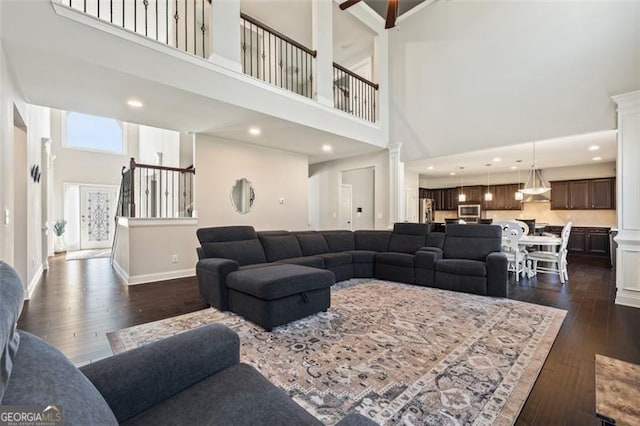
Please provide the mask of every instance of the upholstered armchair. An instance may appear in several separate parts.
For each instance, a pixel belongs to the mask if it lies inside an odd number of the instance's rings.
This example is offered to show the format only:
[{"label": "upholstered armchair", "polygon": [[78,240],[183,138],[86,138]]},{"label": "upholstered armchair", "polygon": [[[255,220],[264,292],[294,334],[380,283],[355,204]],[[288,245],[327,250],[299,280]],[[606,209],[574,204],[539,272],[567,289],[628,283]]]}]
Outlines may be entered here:
[{"label": "upholstered armchair", "polygon": [[502,230],[499,226],[468,224],[451,224],[447,226],[442,250],[436,247],[424,247],[415,254],[416,284],[425,285],[448,290],[460,291],[497,297],[507,297],[508,291],[507,258],[501,251]]}]

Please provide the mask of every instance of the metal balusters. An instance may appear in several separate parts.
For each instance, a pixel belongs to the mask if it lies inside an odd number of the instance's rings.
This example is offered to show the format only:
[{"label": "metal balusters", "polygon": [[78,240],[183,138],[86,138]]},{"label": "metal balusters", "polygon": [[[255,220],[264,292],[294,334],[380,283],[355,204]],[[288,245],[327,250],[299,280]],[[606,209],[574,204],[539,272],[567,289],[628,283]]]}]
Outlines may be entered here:
[{"label": "metal balusters", "polygon": [[373,122],[377,120],[376,111],[376,100],[378,89],[378,84],[373,83],[345,68],[334,62],[333,69],[334,107],[351,114],[359,118]]},{"label": "metal balusters", "polygon": [[306,88],[307,82],[311,82],[311,72],[313,60],[316,56],[316,52],[241,12],[241,21],[242,29],[241,34],[242,64],[243,72],[246,74],[282,88],[304,96],[311,97],[313,92],[312,87]]}]

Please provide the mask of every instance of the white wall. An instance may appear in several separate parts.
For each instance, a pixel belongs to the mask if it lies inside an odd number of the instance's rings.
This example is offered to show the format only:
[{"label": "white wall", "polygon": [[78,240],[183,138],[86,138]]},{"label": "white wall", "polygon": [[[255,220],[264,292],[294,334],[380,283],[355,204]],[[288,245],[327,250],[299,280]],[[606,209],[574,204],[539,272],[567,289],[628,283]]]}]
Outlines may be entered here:
[{"label": "white wall", "polygon": [[638,89],[640,84],[640,4],[636,1],[574,2],[509,2],[463,1],[459,2],[435,2],[403,21],[399,27],[390,32],[391,140],[403,141],[403,157],[406,161],[532,141],[616,128],[615,107],[609,96]]},{"label": "white wall", "polygon": [[[417,172],[407,171],[405,168],[404,177],[405,205],[405,221],[412,222],[419,222],[419,175]],[[415,198],[415,200],[411,202],[406,198],[409,197]]]},{"label": "white wall", "polygon": [[[195,200],[199,227],[231,225],[251,225],[260,230],[286,229],[293,230],[303,230],[308,228],[308,160],[307,156],[290,152],[200,135],[196,135],[195,150],[196,166]],[[250,212],[244,215],[236,212],[231,203],[231,190],[237,179],[248,178],[255,191],[255,203]],[[284,198],[284,203],[280,205],[280,198]]]},{"label": "white wall", "polygon": [[[14,106],[19,112],[27,129],[26,139],[28,171],[34,163],[41,167],[42,138],[49,137],[48,109],[26,104],[18,92],[7,66],[7,62],[3,47],[0,44],[0,233],[0,259],[12,265],[16,255],[14,245],[15,210],[14,205],[14,154],[13,150],[14,134]],[[42,258],[42,243],[41,188],[40,184],[33,181],[28,174],[23,178],[27,181],[26,186],[27,208],[28,213],[27,222],[27,238],[26,245],[22,247],[19,256],[26,256],[27,264],[24,284],[27,298],[31,296],[43,269]],[[8,215],[8,223],[5,222],[5,211]]]},{"label": "white wall", "polygon": [[[141,125],[139,126],[139,153],[136,157],[136,162],[144,164],[160,165],[171,167],[180,167],[180,136],[179,132]],[[158,161],[158,153],[162,153],[162,165]]]},{"label": "white wall", "polygon": [[[375,221],[375,171],[373,167],[370,167],[361,169],[342,171],[342,184],[348,184],[352,186],[352,230],[367,229],[373,229]],[[362,212],[358,214],[357,209],[362,208]]]},{"label": "white wall", "polygon": [[194,156],[194,135],[189,133],[180,133],[179,137],[180,149],[180,168],[186,168],[195,165]]},{"label": "white wall", "polygon": [[386,229],[389,225],[390,202],[389,197],[389,160],[388,151],[384,151],[338,160],[315,164],[309,166],[309,176],[312,181],[312,187],[318,192],[310,195],[320,209],[319,213],[311,216],[314,222],[309,225],[313,229],[339,229],[339,196],[341,181],[341,175],[343,171],[370,167],[374,167],[375,179],[375,218],[374,229]]},{"label": "white wall", "polygon": [[[607,177],[611,177],[616,175],[616,165],[613,161],[604,163],[595,163],[590,165],[570,166],[554,168],[542,169],[544,179],[548,181],[563,180],[585,179]],[[423,188],[444,188],[460,186],[460,175],[434,178],[421,175],[419,181],[419,186]],[[518,183],[518,172],[505,172],[505,173],[490,174],[490,185]],[[487,174],[482,175],[464,175],[464,185],[487,185]],[[529,168],[520,171],[519,179],[521,183],[526,182]]]}]

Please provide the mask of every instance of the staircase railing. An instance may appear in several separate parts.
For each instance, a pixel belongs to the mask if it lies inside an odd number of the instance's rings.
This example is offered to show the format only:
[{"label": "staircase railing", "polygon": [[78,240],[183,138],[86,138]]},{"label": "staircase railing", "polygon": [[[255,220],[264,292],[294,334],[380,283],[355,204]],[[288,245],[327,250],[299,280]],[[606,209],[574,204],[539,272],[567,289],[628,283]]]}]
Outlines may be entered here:
[{"label": "staircase railing", "polygon": [[243,72],[271,84],[310,98],[313,97],[313,73],[314,61],[318,53],[261,22],[241,12],[241,59]]},{"label": "staircase railing", "polygon": [[368,80],[334,62],[333,69],[334,107],[368,121],[375,122],[377,118],[376,104],[379,85]]},{"label": "staircase railing", "polygon": [[64,0],[54,0],[60,3],[116,25],[166,44],[197,56],[208,57],[210,46],[208,46],[207,25],[211,11],[211,0]]},{"label": "staircase railing", "polygon": [[136,163],[135,159],[131,157],[129,169],[123,172],[118,209],[118,216],[123,217],[146,218],[169,218],[192,217],[193,209],[193,178],[196,170],[192,167],[186,168],[179,168]]}]

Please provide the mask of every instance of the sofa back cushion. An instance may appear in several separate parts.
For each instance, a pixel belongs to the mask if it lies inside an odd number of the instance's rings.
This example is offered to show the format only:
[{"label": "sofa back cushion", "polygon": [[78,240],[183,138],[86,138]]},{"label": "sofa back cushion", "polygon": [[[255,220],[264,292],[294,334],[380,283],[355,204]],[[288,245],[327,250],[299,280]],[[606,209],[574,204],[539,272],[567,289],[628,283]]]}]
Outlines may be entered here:
[{"label": "sofa back cushion", "polygon": [[11,379],[1,402],[3,405],[52,404],[61,410],[63,425],[117,425],[118,421],[104,398],[82,372],[77,368],[57,349],[37,337],[25,332],[20,331],[20,346],[15,360]]},{"label": "sofa back cushion", "polygon": [[20,279],[15,270],[10,266],[4,262],[0,261],[0,368],[0,403],[2,403],[3,397],[11,375],[14,359],[18,350],[20,338],[16,330],[16,324],[21,312],[23,303],[23,287]]},{"label": "sofa back cushion", "polygon": [[197,235],[202,247],[202,253],[205,258],[222,258],[231,259],[237,262],[241,266],[266,262],[266,258],[263,248],[253,227],[249,226],[229,226],[223,227],[201,228],[197,230]]},{"label": "sofa back cushion", "polygon": [[365,250],[381,252],[386,252],[388,248],[391,231],[386,231],[359,230],[354,232],[354,235],[356,250]]},{"label": "sofa back cushion", "polygon": [[392,252],[411,253],[415,253],[420,248],[426,246],[426,238],[430,228],[430,224],[408,223],[396,223],[390,238],[388,251]]},{"label": "sofa back cushion", "polygon": [[476,224],[448,224],[446,230],[446,234],[443,249],[443,257],[453,259],[466,259],[484,261],[489,253],[501,251],[502,230],[500,226]]},{"label": "sofa back cushion", "polygon": [[263,232],[259,232],[258,235],[263,247],[268,262],[274,262],[279,260],[303,256],[303,254],[297,239],[295,235],[285,231],[267,231]]},{"label": "sofa back cushion", "polygon": [[304,256],[312,256],[312,255],[328,253],[329,249],[328,245],[325,239],[321,233],[314,231],[307,231],[305,232],[299,232],[295,234],[301,249]]},{"label": "sofa back cushion", "polygon": [[327,243],[330,251],[335,253],[338,252],[343,252],[355,250],[355,240],[353,231],[341,230],[336,231],[322,231],[323,236]]},{"label": "sofa back cushion", "polygon": [[430,232],[427,236],[426,242],[426,246],[429,247],[434,247],[442,249],[444,245],[445,236],[445,232]]}]

